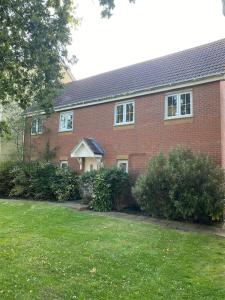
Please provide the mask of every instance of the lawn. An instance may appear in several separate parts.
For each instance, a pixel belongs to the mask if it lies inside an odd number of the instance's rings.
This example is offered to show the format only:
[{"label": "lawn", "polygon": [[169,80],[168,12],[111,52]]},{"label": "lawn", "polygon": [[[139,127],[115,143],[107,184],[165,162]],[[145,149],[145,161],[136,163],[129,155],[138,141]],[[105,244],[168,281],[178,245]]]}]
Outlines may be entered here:
[{"label": "lawn", "polygon": [[104,217],[59,207],[52,204],[21,201],[0,200],[0,299],[99,299],[211,299],[225,299],[225,239],[209,235],[181,232],[160,227],[161,226],[109,217]]}]

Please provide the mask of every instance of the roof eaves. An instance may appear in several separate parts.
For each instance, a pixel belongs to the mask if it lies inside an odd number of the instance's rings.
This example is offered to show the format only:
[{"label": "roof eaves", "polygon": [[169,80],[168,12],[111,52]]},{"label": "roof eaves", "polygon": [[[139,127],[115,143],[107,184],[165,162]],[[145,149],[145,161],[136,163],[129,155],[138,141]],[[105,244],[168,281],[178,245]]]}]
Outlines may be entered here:
[{"label": "roof eaves", "polygon": [[81,106],[92,105],[92,103],[97,104],[97,103],[101,104],[104,101],[116,101],[121,97],[128,97],[137,96],[137,94],[142,93],[148,94],[153,92],[157,93],[159,90],[174,87],[174,88],[179,85],[184,84],[184,85],[189,83],[193,85],[193,83],[196,84],[201,80],[214,79],[216,80],[225,79],[225,78],[220,78],[225,75],[225,71],[219,73],[211,74],[207,76],[203,77],[198,77],[194,78],[184,81],[179,81],[167,84],[155,86],[148,88],[130,91],[131,92],[122,93],[105,97],[100,98],[96,98],[88,100],[77,101],[77,102],[65,105],[55,107],[55,111],[74,107]]}]

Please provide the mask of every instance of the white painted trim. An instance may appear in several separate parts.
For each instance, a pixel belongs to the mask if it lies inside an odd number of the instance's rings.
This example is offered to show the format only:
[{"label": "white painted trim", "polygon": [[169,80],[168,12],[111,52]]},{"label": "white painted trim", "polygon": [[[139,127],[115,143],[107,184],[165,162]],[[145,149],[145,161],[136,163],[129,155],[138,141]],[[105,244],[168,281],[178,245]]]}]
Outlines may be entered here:
[{"label": "white painted trim", "polygon": [[[193,94],[191,90],[182,90],[184,91],[173,92],[175,93],[168,94],[165,96],[164,115],[164,120],[179,119],[191,117],[193,117]],[[189,92],[190,96],[190,114],[182,115],[181,116],[180,105],[180,95],[184,94],[188,94]],[[168,97],[172,97],[170,96],[177,96],[177,115],[175,116],[168,116]]]},{"label": "white painted trim", "polygon": [[[72,111],[63,111],[65,112],[61,112],[59,116],[59,132],[68,132],[73,131],[74,123],[74,112]],[[66,115],[67,113],[68,115],[71,114],[72,116],[72,128],[70,129],[62,129],[61,126],[61,115]]]},{"label": "white painted trim", "polygon": [[[114,126],[128,125],[136,123],[135,122],[135,100],[128,100],[130,101],[125,101],[116,103],[114,107]],[[123,119],[126,119],[126,105],[128,104],[133,104],[133,121],[129,122],[126,122],[116,123],[116,115],[117,107],[123,105],[124,109],[123,107]]]},{"label": "white painted trim", "polygon": [[98,154],[95,154],[90,147],[86,142],[84,139],[82,139],[77,146],[74,147],[71,152],[71,157],[80,158],[74,155],[74,153],[78,151],[82,144],[87,148],[90,154],[91,155],[81,156],[83,157],[98,158],[102,158],[102,155]]},{"label": "white painted trim", "polygon": [[63,160],[61,161],[60,162],[60,167],[63,168],[63,166],[61,165],[65,164],[67,168],[69,166],[68,161],[69,160]]},{"label": "white painted trim", "polygon": [[[225,80],[225,76],[224,74],[219,76],[217,74],[214,76],[210,76],[203,79],[198,78],[194,79],[181,83],[177,83],[169,85],[163,86],[157,86],[150,89],[147,89],[143,91],[139,91],[139,90],[129,93],[123,94],[124,95],[113,96],[110,98],[106,98],[94,99],[87,102],[84,100],[68,106],[59,106],[54,109],[56,113],[57,112],[75,109],[76,108],[80,108],[88,106],[99,105],[105,103],[118,101],[123,100],[128,100],[133,98],[147,95],[154,94],[167,91],[184,88],[190,88],[190,87],[207,83],[218,81]],[[31,116],[37,113],[37,111],[29,113],[27,113],[27,116]],[[46,113],[42,111],[38,111],[39,114],[44,114]]]}]

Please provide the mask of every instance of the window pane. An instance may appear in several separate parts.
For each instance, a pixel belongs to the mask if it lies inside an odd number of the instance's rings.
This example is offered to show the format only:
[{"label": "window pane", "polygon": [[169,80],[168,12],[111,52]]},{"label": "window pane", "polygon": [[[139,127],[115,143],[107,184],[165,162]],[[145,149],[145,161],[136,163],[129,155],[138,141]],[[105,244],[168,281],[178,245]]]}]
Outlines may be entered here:
[{"label": "window pane", "polygon": [[65,116],[66,115],[62,114],[60,120],[60,127],[63,131],[64,130],[66,126],[65,125]]},{"label": "window pane", "polygon": [[116,162],[118,163],[117,164],[118,168],[119,168],[125,171],[126,172],[128,172],[128,161],[126,160],[120,160]]},{"label": "window pane", "polygon": [[176,116],[177,114],[177,96],[175,95],[173,96],[169,96],[167,102],[168,100],[168,111],[167,113],[168,117]]},{"label": "window pane", "polygon": [[71,130],[73,127],[73,114],[71,113],[62,113],[60,117],[60,130]]},{"label": "window pane", "polygon": [[43,127],[43,122],[42,118],[38,118],[37,121],[37,129],[38,133],[42,133]]},{"label": "window pane", "polygon": [[116,123],[123,123],[123,105],[120,105],[116,107]]},{"label": "window pane", "polygon": [[72,129],[72,116],[73,118],[72,114],[68,115],[67,116],[67,128],[65,129]]},{"label": "window pane", "polygon": [[122,168],[122,170],[126,171],[126,168],[127,164],[125,163],[120,163],[119,166],[121,170]]},{"label": "window pane", "polygon": [[191,111],[190,95],[190,93],[185,93],[187,94],[181,94],[180,99],[181,111],[181,115],[190,115]]},{"label": "window pane", "polygon": [[133,103],[130,103],[126,105],[126,122],[133,122],[134,118],[133,105]]},{"label": "window pane", "polygon": [[32,134],[36,134],[37,133],[36,130],[36,121],[38,120],[34,119],[32,121],[31,132]]}]

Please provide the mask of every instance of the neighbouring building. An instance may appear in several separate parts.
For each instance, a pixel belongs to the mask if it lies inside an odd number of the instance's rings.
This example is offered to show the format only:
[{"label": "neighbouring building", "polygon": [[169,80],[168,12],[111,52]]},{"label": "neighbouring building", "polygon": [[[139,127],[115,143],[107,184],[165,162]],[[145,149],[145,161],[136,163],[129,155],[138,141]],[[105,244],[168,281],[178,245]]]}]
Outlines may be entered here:
[{"label": "neighbouring building", "polygon": [[67,84],[63,92],[54,102],[55,113],[48,118],[41,113],[37,116],[32,113],[28,114],[26,122],[27,130],[25,136],[25,159],[38,160],[48,143],[50,148],[56,150],[55,163],[64,166],[68,165],[75,169],[85,171],[99,168],[101,166],[110,166],[117,165],[136,174],[144,171],[147,161],[160,152],[167,153],[170,149],[179,145],[208,154],[217,163],[225,167],[225,38],[218,41],[176,53],[80,80],[77,80]]}]

